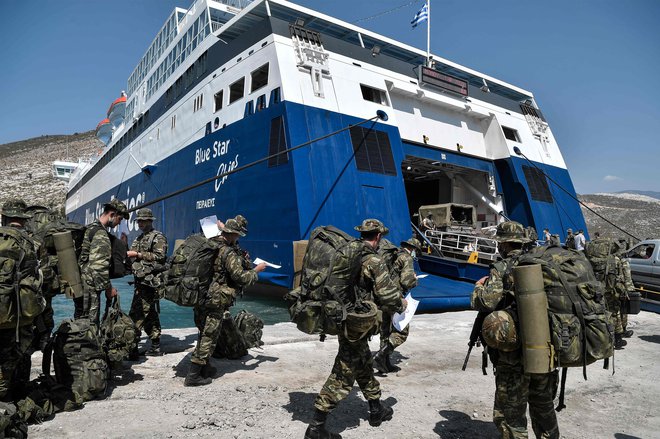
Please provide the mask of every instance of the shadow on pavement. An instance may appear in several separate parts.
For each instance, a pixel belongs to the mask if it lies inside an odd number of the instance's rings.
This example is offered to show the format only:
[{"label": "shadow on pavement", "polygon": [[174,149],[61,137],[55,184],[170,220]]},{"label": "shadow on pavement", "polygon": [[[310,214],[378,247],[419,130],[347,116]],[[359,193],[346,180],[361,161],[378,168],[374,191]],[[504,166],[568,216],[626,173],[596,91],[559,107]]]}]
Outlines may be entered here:
[{"label": "shadow on pavement", "polygon": [[458,411],[446,410],[442,410],[438,413],[446,419],[437,423],[434,431],[440,438],[445,439],[474,438],[491,439],[495,439],[500,437],[499,433],[495,426],[491,420],[486,421],[476,420],[467,414]]},{"label": "shadow on pavement", "polygon": [[[261,363],[278,361],[279,357],[260,355],[253,356],[251,353],[241,358],[234,360],[209,358],[210,364],[218,369],[218,374],[212,378],[216,378],[239,371],[256,369]],[[180,362],[173,368],[177,377],[186,377],[190,367],[192,353],[182,358]]]},{"label": "shadow on pavement", "polygon": [[617,433],[614,435],[615,439],[641,439],[640,437],[636,436],[634,436],[622,433]]},{"label": "shadow on pavement", "polygon": [[643,336],[639,336],[640,339],[647,342],[660,344],[660,335],[651,335],[649,336],[645,335]]}]

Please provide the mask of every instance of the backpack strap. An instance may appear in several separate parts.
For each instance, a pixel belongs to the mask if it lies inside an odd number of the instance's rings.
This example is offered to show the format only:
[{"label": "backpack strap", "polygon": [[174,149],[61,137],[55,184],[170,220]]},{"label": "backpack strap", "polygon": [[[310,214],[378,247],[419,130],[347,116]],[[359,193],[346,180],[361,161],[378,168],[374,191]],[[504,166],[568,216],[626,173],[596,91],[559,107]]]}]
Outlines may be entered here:
[{"label": "backpack strap", "polygon": [[565,401],[565,388],[567,376],[567,372],[568,368],[567,367],[563,367],[562,369],[560,389],[560,393],[559,398],[558,405],[554,411],[559,412],[565,408],[566,408]]},{"label": "backpack strap", "polygon": [[48,381],[53,380],[53,378],[50,373],[50,370],[52,355],[55,339],[57,336],[57,331],[54,336],[50,337],[43,350],[42,365],[42,372]]},{"label": "backpack strap", "polygon": [[20,321],[22,313],[20,295],[20,276],[22,263],[25,256],[25,251],[21,248],[19,255],[18,263],[15,267],[14,273],[15,277],[14,282],[14,288],[16,296],[16,325],[15,338],[17,345],[20,341],[20,335],[19,333]]}]

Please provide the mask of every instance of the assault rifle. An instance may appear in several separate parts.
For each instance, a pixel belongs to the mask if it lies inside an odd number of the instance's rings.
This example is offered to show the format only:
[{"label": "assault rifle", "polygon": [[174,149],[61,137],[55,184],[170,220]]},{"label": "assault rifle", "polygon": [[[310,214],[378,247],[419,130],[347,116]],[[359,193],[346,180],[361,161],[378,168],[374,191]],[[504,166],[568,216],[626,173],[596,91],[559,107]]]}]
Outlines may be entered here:
[{"label": "assault rifle", "polygon": [[[470,336],[468,346],[468,350],[461,370],[465,372],[470,356],[472,350],[475,345],[480,346],[481,344],[481,331],[485,317],[490,313],[487,312],[479,312],[474,322]],[[488,358],[486,349],[484,349],[482,353],[482,371],[484,375],[488,375],[486,370]]]}]

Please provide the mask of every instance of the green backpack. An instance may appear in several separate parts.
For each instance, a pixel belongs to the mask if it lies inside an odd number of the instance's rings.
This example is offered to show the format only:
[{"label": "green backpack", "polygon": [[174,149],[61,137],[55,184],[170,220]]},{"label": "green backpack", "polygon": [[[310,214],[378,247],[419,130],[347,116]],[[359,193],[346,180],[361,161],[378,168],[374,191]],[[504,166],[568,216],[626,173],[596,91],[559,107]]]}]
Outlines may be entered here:
[{"label": "green backpack", "polygon": [[21,415],[13,403],[0,401],[0,438],[15,438],[22,439],[28,437],[28,425],[21,417]]},{"label": "green backpack", "polygon": [[101,342],[98,336],[96,326],[88,319],[82,318],[80,319],[67,319],[63,321],[55,332],[53,337],[44,350],[42,368],[45,375],[50,377],[51,352],[55,373],[55,379],[57,383],[67,386],[82,397],[85,402],[105,395],[109,373],[105,352],[103,351]]},{"label": "green backpack", "polygon": [[120,304],[119,296],[115,296],[111,301],[106,301],[106,310],[100,326],[100,337],[104,351],[110,364],[120,362],[129,356],[129,354],[136,346],[136,342],[139,336],[138,331],[132,319],[122,311]]},{"label": "green backpack", "polygon": [[24,231],[11,227],[0,227],[0,329],[6,329],[31,324],[35,317],[42,313],[46,306],[46,302],[41,291],[42,280],[34,243]]},{"label": "green backpack", "polygon": [[357,300],[357,289],[363,251],[363,243],[333,226],[319,226],[312,231],[303,261],[301,277],[301,286],[289,292],[285,298],[292,303],[289,307],[291,319],[301,331],[310,334],[323,334],[336,335],[340,333],[343,323]]},{"label": "green backpack", "polygon": [[603,238],[587,242],[585,250],[585,255],[591,264],[597,280],[603,283],[605,291],[606,299],[610,301],[619,299],[622,288],[625,292],[624,280],[620,271],[620,261],[616,254],[619,249],[619,244],[615,241]]},{"label": "green backpack", "polygon": [[167,272],[164,293],[164,298],[182,306],[192,307],[198,304],[199,300],[204,297],[213,277],[214,262],[219,250],[219,245],[199,234],[195,234],[188,237],[182,244],[178,246],[171,258],[170,266]]},{"label": "green backpack", "polygon": [[245,310],[241,310],[233,319],[229,318],[223,319],[221,331],[213,356],[216,358],[238,359],[248,354],[248,349],[263,346],[262,338],[264,325],[262,320],[256,315]]},{"label": "green backpack", "polygon": [[590,264],[584,255],[580,252],[555,246],[543,246],[534,248],[527,253],[519,256],[518,264],[540,264],[543,272],[544,286],[547,297],[552,342],[556,357],[556,364],[560,367],[584,367],[586,376],[586,366],[598,360],[609,358],[613,355],[613,325],[605,303],[601,284],[596,279]]}]

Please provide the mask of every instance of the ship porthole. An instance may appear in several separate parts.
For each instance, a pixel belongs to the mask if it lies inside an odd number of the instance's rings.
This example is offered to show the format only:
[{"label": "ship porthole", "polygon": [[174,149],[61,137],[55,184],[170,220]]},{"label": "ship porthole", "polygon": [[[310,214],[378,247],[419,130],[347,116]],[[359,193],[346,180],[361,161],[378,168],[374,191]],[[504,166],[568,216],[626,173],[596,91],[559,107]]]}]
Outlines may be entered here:
[{"label": "ship porthole", "polygon": [[218,129],[219,125],[219,117],[216,117],[214,120],[214,130]]}]

